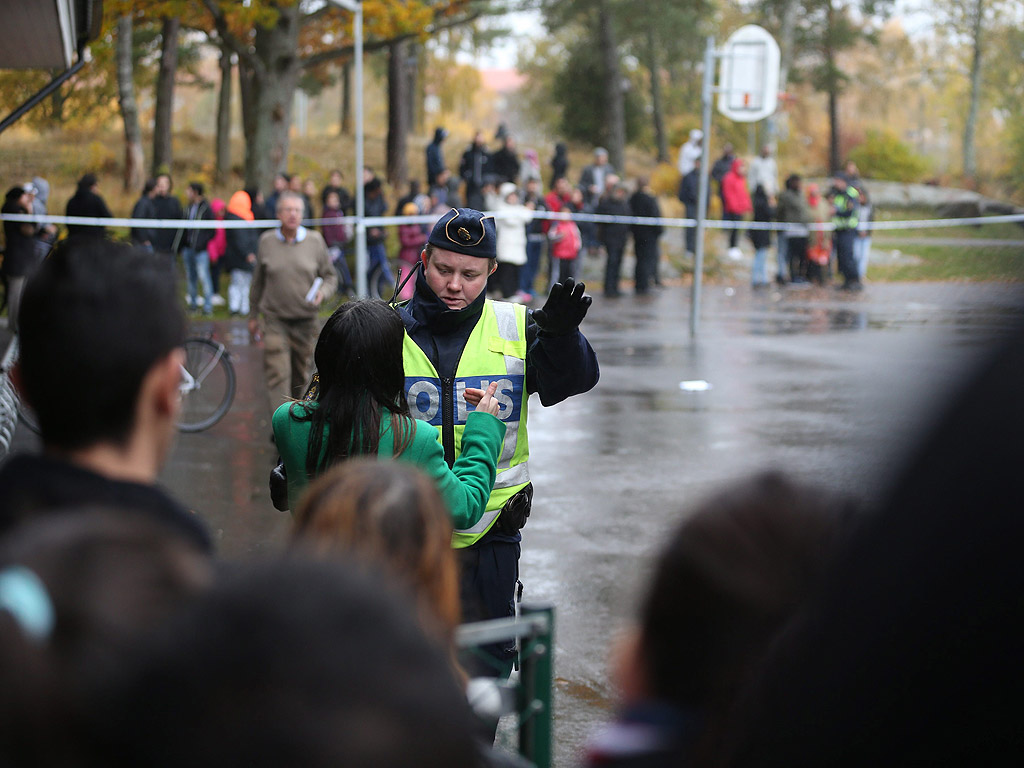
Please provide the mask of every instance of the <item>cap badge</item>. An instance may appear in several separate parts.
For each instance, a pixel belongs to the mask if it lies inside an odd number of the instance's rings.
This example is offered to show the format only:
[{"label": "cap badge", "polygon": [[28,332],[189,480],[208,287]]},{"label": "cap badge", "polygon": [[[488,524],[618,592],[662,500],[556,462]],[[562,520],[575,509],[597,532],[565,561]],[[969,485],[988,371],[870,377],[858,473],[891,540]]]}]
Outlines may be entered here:
[{"label": "cap badge", "polygon": [[458,236],[463,240],[467,242],[471,241],[471,236],[468,230],[464,227],[460,227],[457,231]]}]

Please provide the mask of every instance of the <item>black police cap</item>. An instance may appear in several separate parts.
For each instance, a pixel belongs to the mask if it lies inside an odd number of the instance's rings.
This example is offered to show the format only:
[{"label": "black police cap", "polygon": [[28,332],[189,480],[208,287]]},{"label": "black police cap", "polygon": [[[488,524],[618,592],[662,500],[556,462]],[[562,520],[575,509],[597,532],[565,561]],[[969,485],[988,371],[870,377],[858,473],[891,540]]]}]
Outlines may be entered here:
[{"label": "black police cap", "polygon": [[428,242],[438,248],[457,253],[482,258],[496,258],[496,231],[493,217],[472,209],[463,208],[459,209],[452,208],[440,218],[431,231]]}]

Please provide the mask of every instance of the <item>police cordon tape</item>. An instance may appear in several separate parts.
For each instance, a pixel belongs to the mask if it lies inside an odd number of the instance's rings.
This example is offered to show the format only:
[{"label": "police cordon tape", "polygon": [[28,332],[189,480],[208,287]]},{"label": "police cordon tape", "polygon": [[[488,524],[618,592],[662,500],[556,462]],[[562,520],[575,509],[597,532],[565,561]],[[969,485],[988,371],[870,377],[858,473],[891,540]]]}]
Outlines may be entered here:
[{"label": "police cordon tape", "polygon": [[[248,228],[269,229],[278,227],[278,219],[248,221],[235,219],[206,221],[186,220],[79,217],[0,213],[0,220],[44,224],[162,229],[243,229]],[[890,221],[874,221],[862,223],[857,229],[872,231],[941,228],[971,225],[1024,222],[1024,213],[1002,215],[924,220]],[[574,221],[685,228],[696,227],[696,220],[685,218],[617,216],[583,213],[572,213],[567,216]],[[833,231],[836,227],[832,222],[810,223],[805,225],[782,222],[708,220],[704,222],[708,229],[751,229],[784,231]],[[364,227],[384,227],[415,223],[433,225],[439,217],[432,215],[363,217]],[[356,225],[357,216],[305,220],[302,224],[310,226],[347,224]],[[559,220],[567,217],[565,212],[536,211],[531,213],[535,219]],[[503,218],[505,214],[500,211],[489,212],[496,218]]]}]

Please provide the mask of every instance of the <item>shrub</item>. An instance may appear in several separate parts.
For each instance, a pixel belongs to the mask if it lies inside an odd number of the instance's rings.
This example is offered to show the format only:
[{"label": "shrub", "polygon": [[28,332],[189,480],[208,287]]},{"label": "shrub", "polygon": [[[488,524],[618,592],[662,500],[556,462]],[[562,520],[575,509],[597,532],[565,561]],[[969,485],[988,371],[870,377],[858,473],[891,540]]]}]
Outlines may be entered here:
[{"label": "shrub", "polygon": [[660,163],[653,170],[650,175],[650,186],[655,195],[662,196],[668,196],[675,198],[679,184],[679,174],[677,169],[672,164],[666,163]]},{"label": "shrub", "polygon": [[890,131],[878,130],[868,130],[864,141],[850,151],[849,159],[855,162],[861,175],[871,178],[904,182],[919,182],[928,174],[929,168],[928,161]]}]

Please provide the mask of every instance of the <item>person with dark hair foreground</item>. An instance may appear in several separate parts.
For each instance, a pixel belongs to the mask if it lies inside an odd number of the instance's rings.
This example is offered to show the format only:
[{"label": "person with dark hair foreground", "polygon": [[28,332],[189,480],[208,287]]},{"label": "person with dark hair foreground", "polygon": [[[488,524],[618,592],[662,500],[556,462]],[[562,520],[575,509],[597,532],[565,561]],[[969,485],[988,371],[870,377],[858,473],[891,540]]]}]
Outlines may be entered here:
[{"label": "person with dark hair foreground", "polygon": [[135,658],[127,659],[111,705],[96,710],[97,727],[106,730],[92,765],[144,765],[153,768],[252,768],[370,766],[377,768],[467,768],[480,765],[469,708],[451,673],[445,654],[418,628],[413,607],[382,585],[378,574],[362,573],[352,564],[306,561],[293,557],[232,572],[177,617]]},{"label": "person with dark hair foreground", "polygon": [[612,669],[623,700],[620,718],[597,735],[589,745],[586,765],[625,768],[714,764],[723,751],[723,727],[735,703],[770,648],[814,593],[832,548],[841,520],[834,503],[819,490],[796,485],[777,474],[763,474],[711,497],[678,526],[660,555],[641,604],[638,627],[621,641]]},{"label": "person with dark hair foreground", "polygon": [[1018,765],[1024,755],[1022,691],[1024,687],[1024,566],[1024,521],[1020,474],[1024,461],[1024,406],[1024,326],[1020,323],[950,401],[935,425],[917,437],[917,445],[880,504],[841,548],[805,621],[777,650],[734,733],[735,766]]},{"label": "person with dark hair foreground", "polygon": [[71,508],[44,518],[28,522],[0,544],[0,703],[0,763],[15,765],[79,765],[89,730],[84,724],[108,678],[118,670],[126,653],[213,581],[212,561],[188,540],[168,533],[166,527],[144,518],[126,516],[121,509]]},{"label": "person with dark hair foreground", "polygon": [[286,466],[290,507],[295,507],[309,479],[325,472],[330,466],[356,456],[394,457],[421,467],[438,486],[457,528],[473,527],[482,517],[495,479],[497,463],[505,435],[505,424],[497,418],[499,403],[494,396],[498,383],[491,383],[487,390],[466,388],[463,399],[476,409],[467,414],[460,458],[449,468],[435,428],[411,417],[405,390],[406,381],[403,365],[404,326],[398,314],[382,300],[369,300],[344,303],[329,317],[317,341],[314,355],[317,371],[317,384],[310,400],[282,404],[273,415],[274,438]]},{"label": "person with dark hair foreground", "polygon": [[92,238],[72,238],[61,244],[28,281],[21,300],[21,358],[10,374],[22,397],[34,408],[40,424],[43,454],[14,456],[0,468],[0,537],[24,520],[64,506],[96,504],[120,508],[164,522],[206,549],[212,548],[204,524],[154,484],[176,434],[185,322],[177,295],[172,265],[152,258],[148,251]]}]

